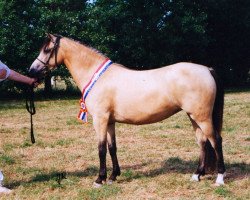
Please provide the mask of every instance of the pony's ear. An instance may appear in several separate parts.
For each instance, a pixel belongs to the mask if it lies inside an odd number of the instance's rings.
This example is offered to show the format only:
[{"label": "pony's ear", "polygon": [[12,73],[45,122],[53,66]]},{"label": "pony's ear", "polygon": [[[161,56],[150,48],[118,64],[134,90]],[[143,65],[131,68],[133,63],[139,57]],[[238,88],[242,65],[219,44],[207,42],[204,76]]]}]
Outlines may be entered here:
[{"label": "pony's ear", "polygon": [[48,33],[46,33],[47,37],[51,39],[52,41],[54,37],[52,34]]}]

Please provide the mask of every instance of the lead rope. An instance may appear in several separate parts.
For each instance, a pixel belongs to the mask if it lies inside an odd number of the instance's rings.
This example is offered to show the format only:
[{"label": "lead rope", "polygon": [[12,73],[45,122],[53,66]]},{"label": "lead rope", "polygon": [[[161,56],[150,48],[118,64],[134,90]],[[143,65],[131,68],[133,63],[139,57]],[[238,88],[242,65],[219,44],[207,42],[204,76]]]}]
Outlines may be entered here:
[{"label": "lead rope", "polygon": [[34,145],[35,141],[35,140],[33,128],[33,118],[32,118],[33,116],[36,112],[34,102],[34,86],[32,85],[33,86],[29,86],[26,91],[26,108],[27,110],[30,114],[30,121],[31,127],[30,131],[31,141]]}]

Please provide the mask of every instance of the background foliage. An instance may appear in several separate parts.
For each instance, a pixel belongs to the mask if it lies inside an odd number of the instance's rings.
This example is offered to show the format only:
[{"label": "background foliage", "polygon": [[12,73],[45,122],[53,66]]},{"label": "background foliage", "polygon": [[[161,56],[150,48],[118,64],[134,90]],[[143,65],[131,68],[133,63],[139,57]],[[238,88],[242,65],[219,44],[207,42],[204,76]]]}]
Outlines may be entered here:
[{"label": "background foliage", "polygon": [[[79,0],[0,0],[0,59],[13,69],[22,73],[26,73],[28,68],[37,55],[46,32],[59,34],[79,40],[103,52],[113,60],[131,68],[140,70],[149,69],[182,61],[193,62],[210,66],[217,70],[227,86],[236,87],[249,84],[250,54],[249,48],[250,44],[249,36],[250,32],[250,1],[238,0],[205,1],[163,0],[97,0],[93,1]],[[0,85],[0,90],[5,91],[17,90],[17,85],[9,81]],[[62,67],[52,73],[66,79],[71,75]]]}]

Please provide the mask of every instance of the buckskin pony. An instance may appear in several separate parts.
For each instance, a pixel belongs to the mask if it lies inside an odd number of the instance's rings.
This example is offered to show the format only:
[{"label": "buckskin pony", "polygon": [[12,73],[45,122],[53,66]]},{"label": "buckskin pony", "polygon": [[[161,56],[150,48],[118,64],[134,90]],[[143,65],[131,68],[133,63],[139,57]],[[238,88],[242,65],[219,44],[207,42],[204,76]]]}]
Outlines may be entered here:
[{"label": "buckskin pony", "polygon": [[107,147],[111,156],[113,168],[112,173],[108,179],[108,183],[112,183],[120,174],[120,169],[117,157],[117,150],[115,132],[115,122],[139,125],[158,122],[167,118],[182,110],[186,112],[190,119],[194,128],[196,134],[197,142],[200,148],[200,153],[198,167],[190,180],[199,181],[201,176],[210,170],[217,168],[218,174],[216,181],[216,185],[220,185],[224,184],[224,178],[225,168],[222,149],[222,139],[221,135],[223,116],[224,96],[224,92],[213,69],[208,67],[196,64],[183,62],[151,70],[139,71],[131,70],[117,63],[113,63],[105,56],[96,50],[81,43],[68,38],[57,35],[48,34],[45,42],[40,51],[39,55],[32,64],[30,68],[30,74],[37,77],[45,75],[47,71],[53,69],[59,64],[64,63],[70,72],[78,87],[82,91],[81,108],[79,116],[83,121],[87,121],[87,115],[90,114],[93,119],[93,125],[98,137],[98,147],[100,163],[99,175],[93,185],[98,187],[105,183],[107,178],[106,157]]}]

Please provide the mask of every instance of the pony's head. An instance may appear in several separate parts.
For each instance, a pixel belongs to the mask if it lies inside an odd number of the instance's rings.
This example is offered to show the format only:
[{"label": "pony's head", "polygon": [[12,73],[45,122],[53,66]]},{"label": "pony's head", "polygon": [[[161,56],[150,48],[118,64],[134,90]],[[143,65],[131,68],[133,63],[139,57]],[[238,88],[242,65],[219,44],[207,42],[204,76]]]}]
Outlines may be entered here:
[{"label": "pony's head", "polygon": [[54,68],[59,64],[62,62],[62,58],[58,53],[60,43],[60,39],[63,37],[57,35],[47,34],[47,37],[40,51],[40,53],[33,63],[31,65],[29,70],[30,76],[35,77],[41,78],[42,77],[50,70]]}]

